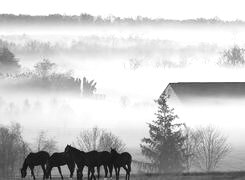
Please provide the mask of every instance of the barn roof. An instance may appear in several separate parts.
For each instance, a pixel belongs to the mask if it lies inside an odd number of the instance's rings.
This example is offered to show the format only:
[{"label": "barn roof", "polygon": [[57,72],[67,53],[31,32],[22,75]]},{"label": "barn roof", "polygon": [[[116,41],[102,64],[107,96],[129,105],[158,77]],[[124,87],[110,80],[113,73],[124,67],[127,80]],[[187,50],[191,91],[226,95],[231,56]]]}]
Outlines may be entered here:
[{"label": "barn roof", "polygon": [[169,83],[166,89],[165,88],[165,92],[171,96],[173,93],[178,99],[182,100],[180,101],[196,98],[194,99],[203,98],[210,98],[214,99],[221,98],[239,98],[244,97],[245,99],[245,82],[180,82],[176,83]]}]

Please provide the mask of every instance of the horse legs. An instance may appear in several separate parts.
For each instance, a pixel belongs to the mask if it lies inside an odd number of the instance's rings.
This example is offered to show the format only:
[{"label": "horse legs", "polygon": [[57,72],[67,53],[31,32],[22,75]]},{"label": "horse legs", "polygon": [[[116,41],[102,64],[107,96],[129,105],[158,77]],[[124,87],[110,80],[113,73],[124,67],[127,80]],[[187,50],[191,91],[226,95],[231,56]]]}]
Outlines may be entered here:
[{"label": "horse legs", "polygon": [[131,167],[131,163],[130,163],[126,166],[128,166],[128,180],[130,180]]},{"label": "horse legs", "polygon": [[117,168],[118,167],[114,166],[115,171],[116,179],[117,180]]},{"label": "horse legs", "polygon": [[91,171],[91,180],[93,179],[96,180],[96,178],[94,172],[95,172],[94,167],[91,168],[90,166],[89,171],[90,173]]},{"label": "horse legs", "polygon": [[60,166],[57,167],[61,176],[61,179],[63,180],[63,177]]},{"label": "horse legs", "polygon": [[51,172],[53,167],[51,167],[53,166],[49,167],[49,169],[46,169],[46,178],[48,178],[48,176],[51,180],[52,179]]},{"label": "horse legs", "polygon": [[82,174],[80,169],[78,167],[77,170],[77,180],[83,179],[82,178]]},{"label": "horse legs", "polygon": [[31,174],[34,180],[36,179],[34,173],[34,166],[32,166],[30,167],[31,171]]},{"label": "horse legs", "polygon": [[97,166],[97,174],[98,180],[99,180],[100,176],[100,166]]},{"label": "horse legs", "polygon": [[108,174],[108,170],[106,165],[103,165],[105,173],[105,178],[107,178]]},{"label": "horse legs", "polygon": [[68,164],[68,168],[70,172],[70,178],[74,177],[73,176],[73,175],[75,168],[75,164]]},{"label": "horse legs", "polygon": [[114,166],[116,174],[116,180],[119,180],[120,168],[121,167],[118,167]]},{"label": "horse legs", "polygon": [[[93,175],[92,168],[88,166],[88,180],[92,179],[93,177]],[[90,175],[91,172],[91,177]]]},{"label": "horse legs", "polygon": [[83,170],[84,166],[83,165],[79,165],[81,166],[78,166],[77,173],[77,180],[82,180],[83,178]]},{"label": "horse legs", "polygon": [[86,179],[90,180],[90,175],[91,169],[88,165],[88,178]]},{"label": "horse legs", "polygon": [[126,166],[125,164],[123,167],[126,172],[126,178],[124,179],[128,180],[129,178],[129,170]]},{"label": "horse legs", "polygon": [[41,167],[43,171],[43,180],[45,179],[46,172],[45,169],[45,165],[41,165]]},{"label": "horse legs", "polygon": [[110,176],[111,179],[112,177],[113,165],[111,164],[108,165]]},{"label": "horse legs", "polygon": [[117,172],[118,180],[119,180],[120,172],[120,167],[118,167],[118,174]]}]

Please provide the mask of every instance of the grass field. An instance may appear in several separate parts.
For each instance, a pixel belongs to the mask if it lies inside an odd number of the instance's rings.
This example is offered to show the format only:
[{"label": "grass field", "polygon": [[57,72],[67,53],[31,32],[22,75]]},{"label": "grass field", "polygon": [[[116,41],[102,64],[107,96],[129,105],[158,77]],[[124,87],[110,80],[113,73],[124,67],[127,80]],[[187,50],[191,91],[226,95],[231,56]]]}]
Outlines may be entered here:
[{"label": "grass field", "polygon": [[[201,173],[192,173],[174,174],[132,174],[130,179],[133,180],[245,180],[245,171],[236,171],[232,172],[221,172]],[[12,180],[12,179],[16,180],[20,180],[22,178],[14,178],[4,179],[0,178],[0,180]],[[51,179],[62,179],[58,176],[56,176]],[[125,179],[124,175],[123,174],[120,178],[121,180]],[[24,179],[28,180],[33,179],[29,176],[26,178]],[[65,178],[63,179],[67,180],[69,179],[68,176],[64,176]],[[42,179],[42,177],[38,177],[35,179],[40,180]],[[84,180],[85,179],[87,179],[85,174]],[[76,179],[76,177],[72,178],[75,179]],[[103,179],[103,176],[102,178],[99,179]],[[115,179],[115,177],[112,178]]]}]

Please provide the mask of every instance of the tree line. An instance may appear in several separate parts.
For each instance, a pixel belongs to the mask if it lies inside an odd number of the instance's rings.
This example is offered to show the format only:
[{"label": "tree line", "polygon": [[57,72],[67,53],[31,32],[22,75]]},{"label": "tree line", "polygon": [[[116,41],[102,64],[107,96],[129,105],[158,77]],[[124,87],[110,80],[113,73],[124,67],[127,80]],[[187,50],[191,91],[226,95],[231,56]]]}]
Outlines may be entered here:
[{"label": "tree line", "polygon": [[221,19],[217,17],[209,18],[198,18],[194,19],[176,20],[160,18],[153,18],[140,16],[134,17],[120,17],[111,15],[106,17],[98,16],[94,16],[90,14],[86,13],[82,13],[79,15],[63,15],[59,14],[39,15],[35,15],[35,16],[23,14],[18,15],[10,14],[0,14],[0,22],[3,23],[7,24],[12,23],[37,23],[56,24],[54,23],[61,24],[163,24],[167,23],[178,24],[225,24],[229,25],[240,24],[244,24],[244,21],[240,20],[226,21]]},{"label": "tree line", "polygon": [[82,85],[83,95],[85,96],[89,96],[89,97],[93,96],[96,90],[96,84],[97,84],[94,80],[88,81],[85,76],[82,83],[81,79],[72,77],[72,71],[68,71],[63,73],[59,72],[59,73],[55,71],[58,64],[52,62],[48,59],[44,59],[33,66],[34,70],[28,70],[22,71],[19,61],[11,51],[7,47],[0,48],[0,49],[0,76],[1,80],[6,80],[18,79],[17,84],[14,85],[14,87],[8,86],[6,87],[9,89],[18,87],[19,90],[23,89],[26,90],[30,89],[33,90],[37,89],[37,90],[69,92],[79,94],[81,93],[81,87]]}]

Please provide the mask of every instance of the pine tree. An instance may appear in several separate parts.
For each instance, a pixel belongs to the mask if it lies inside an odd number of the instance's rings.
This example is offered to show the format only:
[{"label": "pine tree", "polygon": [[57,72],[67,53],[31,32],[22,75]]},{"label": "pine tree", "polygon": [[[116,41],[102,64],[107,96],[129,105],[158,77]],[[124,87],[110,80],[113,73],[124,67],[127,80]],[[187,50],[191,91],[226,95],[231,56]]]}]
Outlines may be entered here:
[{"label": "pine tree", "polygon": [[20,66],[18,60],[16,59],[14,54],[10,51],[9,50],[8,48],[4,47],[2,48],[0,48],[0,73],[10,73],[17,72],[20,68]]},{"label": "pine tree", "polygon": [[183,146],[185,139],[185,137],[182,132],[181,128],[183,124],[179,123],[175,123],[174,120],[179,117],[173,113],[173,109],[170,109],[167,103],[168,96],[163,92],[159,98],[156,102],[158,105],[158,110],[156,114],[157,119],[147,125],[149,125],[149,133],[150,137],[142,139],[143,144],[139,145],[141,146],[142,154],[147,157],[158,170],[161,173],[165,172],[169,173],[170,172],[179,172],[183,171],[184,167],[184,150]]}]

